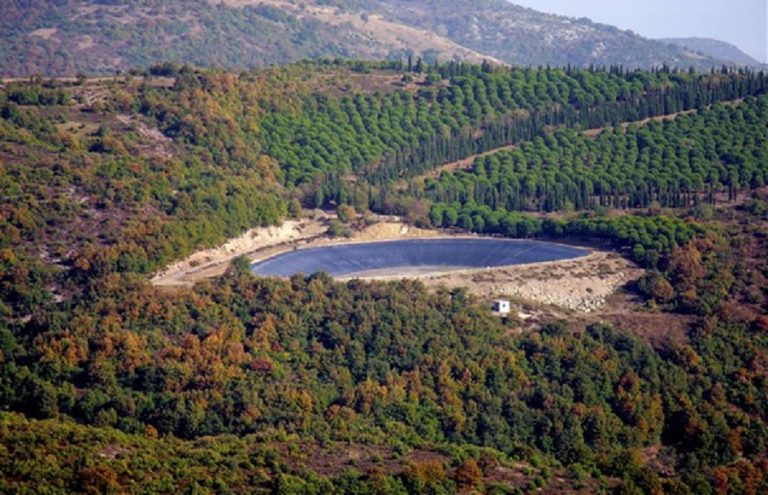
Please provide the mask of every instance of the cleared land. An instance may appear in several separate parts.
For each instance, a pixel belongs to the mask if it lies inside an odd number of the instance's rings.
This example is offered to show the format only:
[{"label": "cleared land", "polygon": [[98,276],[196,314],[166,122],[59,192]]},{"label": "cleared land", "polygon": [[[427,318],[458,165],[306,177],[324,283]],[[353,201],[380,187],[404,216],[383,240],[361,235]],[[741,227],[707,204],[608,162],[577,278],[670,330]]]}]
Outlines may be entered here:
[{"label": "cleared land", "polygon": [[517,265],[496,268],[424,275],[418,277],[431,286],[465,287],[474,293],[488,299],[501,297],[522,302],[533,302],[579,312],[591,312],[601,308],[616,290],[641,276],[644,271],[615,252],[594,251],[585,257],[569,260]]}]

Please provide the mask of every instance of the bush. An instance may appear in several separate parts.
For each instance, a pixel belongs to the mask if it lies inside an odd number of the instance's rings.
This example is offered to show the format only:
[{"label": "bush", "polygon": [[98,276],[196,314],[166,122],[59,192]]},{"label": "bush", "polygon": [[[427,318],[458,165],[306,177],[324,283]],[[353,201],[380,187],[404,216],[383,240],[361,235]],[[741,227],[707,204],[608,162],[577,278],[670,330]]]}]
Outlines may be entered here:
[{"label": "bush", "polygon": [[344,223],[348,223],[354,220],[356,216],[356,211],[352,206],[346,205],[340,205],[337,210],[338,219]]},{"label": "bush", "polygon": [[460,487],[469,488],[474,488],[481,484],[483,479],[483,473],[475,459],[469,458],[464,461],[456,470],[454,477]]},{"label": "bush", "polygon": [[328,232],[330,236],[335,238],[342,237],[351,237],[352,233],[351,230],[338,220],[330,220]]}]

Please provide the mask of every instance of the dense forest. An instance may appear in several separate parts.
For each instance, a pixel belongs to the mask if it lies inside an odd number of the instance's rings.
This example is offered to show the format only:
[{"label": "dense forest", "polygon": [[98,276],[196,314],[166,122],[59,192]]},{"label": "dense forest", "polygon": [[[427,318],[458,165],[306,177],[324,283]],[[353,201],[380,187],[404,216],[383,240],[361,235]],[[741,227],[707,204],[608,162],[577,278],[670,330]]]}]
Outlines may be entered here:
[{"label": "dense forest", "polygon": [[766,181],[768,157],[768,130],[765,126],[768,98],[750,99],[736,107],[719,107],[659,123],[653,122],[640,126],[632,125],[601,133],[596,139],[570,130],[561,130],[521,144],[517,149],[484,156],[475,161],[470,172],[445,173],[436,181],[428,180],[421,193],[435,202],[477,203],[491,208],[519,211],[555,211],[593,209],[599,207],[646,208],[655,202],[663,207],[686,207],[715,202],[717,193],[727,191],[727,200],[734,200],[739,192],[763,186]]},{"label": "dense forest", "polygon": [[504,70],[449,64],[427,75],[429,84],[414,96],[398,92],[383,98],[343,98],[339,101],[312,98],[301,114],[293,118],[274,113],[263,125],[267,151],[289,170],[288,182],[302,182],[318,172],[361,173],[376,183],[404,175],[418,174],[436,165],[534,137],[547,125],[590,128],[677,112],[764,91],[768,82],[758,75],[744,74],[731,76],[654,73],[623,73],[615,71],[532,70],[520,69]]},{"label": "dense forest", "polygon": [[[280,163],[287,185],[309,184],[305,201],[316,206],[355,201],[356,196],[369,193],[349,184],[349,174],[364,178],[368,184],[383,190],[397,177],[417,175],[437,165],[505,145],[531,139],[550,126],[592,128],[664,115],[758,94],[768,89],[768,81],[762,73],[734,72],[700,74],[663,70],[655,72],[626,72],[616,68],[608,70],[543,69],[507,69],[451,63],[432,67],[414,61],[385,63],[384,67],[405,72],[405,82],[417,75],[425,76],[415,91],[398,91],[369,95],[359,94],[333,97],[324,92],[292,93],[290,110],[268,112],[261,118],[255,115],[259,107],[241,104],[261,85],[260,81],[244,82],[238,87],[243,100],[230,99],[223,94],[233,88],[214,83],[208,75],[189,75],[181,78],[173,92],[158,90],[145,95],[144,112],[157,118],[161,130],[184,141],[231,150],[221,133],[210,134],[210,100],[234,106],[226,109],[258,120],[257,130],[250,121],[240,122],[235,134],[263,146],[263,151]],[[322,188],[314,187],[317,178],[322,178]],[[362,64],[356,70],[371,70]]]},{"label": "dense forest", "polygon": [[[557,322],[519,338],[506,334],[504,325],[462,291],[429,293],[419,282],[338,284],[323,275],[275,282],[239,273],[188,292],[167,295],[139,286],[100,286],[93,297],[65,309],[33,318],[23,334],[3,332],[3,404],[35,418],[67,416],[102,427],[111,426],[138,436],[150,430],[189,439],[224,433],[257,434],[260,442],[279,442],[291,438],[383,444],[402,451],[425,445],[486,445],[503,458],[531,461],[537,451],[548,465],[565,466],[588,477],[618,477],[631,486],[650,491],[660,487],[706,493],[713,477],[726,476],[734,494],[748,486],[763,487],[767,400],[762,364],[766,360],[765,322],[732,309],[743,300],[760,312],[766,311],[764,244],[731,248],[751,239],[749,212],[744,224],[721,238],[707,238],[665,256],[665,271],[651,273],[649,283],[660,303],[694,303],[702,318],[686,342],[659,353],[639,339],[597,324],[576,335]],[[677,459],[678,476],[662,478],[639,455],[660,441]],[[663,284],[669,279],[682,294],[665,294]],[[12,473],[24,468],[9,459]]]},{"label": "dense forest", "polygon": [[[0,96],[0,493],[136,492],[251,493],[517,493],[535,490],[634,493],[760,493],[767,490],[768,400],[768,204],[764,193],[767,119],[766,76],[748,71],[707,72],[495,68],[454,63],[431,66],[418,59],[384,63],[308,63],[236,74],[166,64],[127,77],[61,82],[40,79],[2,84]],[[630,290],[638,299],[636,312],[689,322],[683,337],[656,343],[602,321],[552,318],[520,334],[521,322],[492,316],[484,302],[463,289],[430,289],[418,281],[338,283],[323,273],[280,280],[253,277],[246,263],[236,263],[224,277],[170,292],[149,285],[147,276],[176,259],[257,225],[277,224],[305,207],[346,205],[365,211],[401,213],[420,225],[514,237],[542,237],[589,243],[602,239],[646,270]],[[445,172],[435,180],[419,177],[448,161],[506,145],[517,147],[477,159],[470,171]],[[370,455],[338,461],[330,452],[368,448]],[[620,124],[685,111],[671,121]],[[315,449],[327,465],[300,456]]]}]

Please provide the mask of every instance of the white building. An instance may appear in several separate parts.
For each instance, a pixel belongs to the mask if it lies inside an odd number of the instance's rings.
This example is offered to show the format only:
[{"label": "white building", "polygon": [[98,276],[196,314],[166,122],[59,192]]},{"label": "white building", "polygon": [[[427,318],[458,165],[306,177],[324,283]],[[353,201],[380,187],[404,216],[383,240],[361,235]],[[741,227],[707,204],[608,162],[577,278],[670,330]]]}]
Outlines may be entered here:
[{"label": "white building", "polygon": [[511,309],[510,305],[510,301],[506,300],[494,300],[493,303],[493,311],[501,315],[507,315],[510,313]]}]

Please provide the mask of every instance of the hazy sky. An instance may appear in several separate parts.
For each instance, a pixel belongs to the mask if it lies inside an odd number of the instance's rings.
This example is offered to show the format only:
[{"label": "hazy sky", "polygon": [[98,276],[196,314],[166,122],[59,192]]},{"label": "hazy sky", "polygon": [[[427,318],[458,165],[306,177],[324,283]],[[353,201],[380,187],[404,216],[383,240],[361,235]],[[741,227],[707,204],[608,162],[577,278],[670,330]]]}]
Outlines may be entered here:
[{"label": "hazy sky", "polygon": [[646,37],[652,38],[693,36],[715,38],[734,44],[753,57],[764,62],[768,60],[768,0],[509,0],[513,3],[542,11],[575,17],[588,17],[592,20],[631,30]]}]

